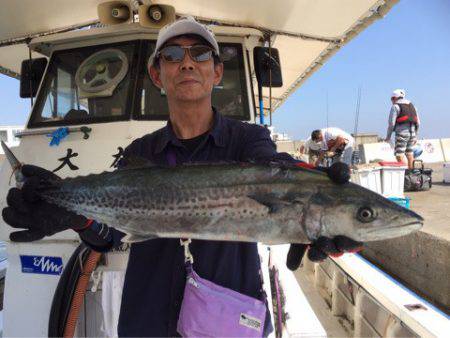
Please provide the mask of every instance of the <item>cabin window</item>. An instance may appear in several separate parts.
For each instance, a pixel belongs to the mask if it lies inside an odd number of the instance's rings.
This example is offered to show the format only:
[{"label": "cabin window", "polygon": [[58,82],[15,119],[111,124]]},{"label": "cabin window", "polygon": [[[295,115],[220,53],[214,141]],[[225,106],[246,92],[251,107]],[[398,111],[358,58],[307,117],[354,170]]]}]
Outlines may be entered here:
[{"label": "cabin window", "polygon": [[[133,118],[139,120],[168,120],[168,106],[165,93],[152,84],[147,71],[147,62],[155,46],[155,42],[148,40],[99,45],[54,52],[52,56],[38,95],[28,126],[30,128],[122,121]],[[213,89],[212,104],[224,115],[242,120],[250,120],[245,70],[242,45],[238,43],[220,43],[221,56],[224,64],[224,75],[220,84]]]},{"label": "cabin window", "polygon": [[[227,116],[242,120],[249,120],[250,117],[243,54],[242,45],[237,43],[219,43],[221,56],[224,64],[224,75],[220,84],[214,88],[212,95],[212,104],[223,114]],[[140,95],[137,101],[134,117],[140,120],[168,120],[168,107],[165,92],[156,87],[152,82],[146,70],[147,62],[155,47],[155,42],[151,41],[148,46],[146,56],[142,62],[141,67],[145,70],[141,73],[140,82],[138,85]]]},{"label": "cabin window", "polygon": [[125,42],[127,43],[102,45],[81,48],[56,52],[52,56],[51,61],[30,120],[29,127],[38,127],[64,125],[96,123],[129,119],[131,108],[133,63],[136,63],[137,42]]}]

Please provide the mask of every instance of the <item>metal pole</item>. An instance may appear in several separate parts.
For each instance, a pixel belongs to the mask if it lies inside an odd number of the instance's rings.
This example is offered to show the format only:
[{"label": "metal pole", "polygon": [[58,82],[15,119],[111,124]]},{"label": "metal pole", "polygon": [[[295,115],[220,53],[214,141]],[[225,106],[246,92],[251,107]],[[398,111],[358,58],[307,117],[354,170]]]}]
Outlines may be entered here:
[{"label": "metal pole", "polygon": [[259,82],[258,84],[258,91],[259,99],[260,117],[260,124],[263,125],[264,125],[264,110],[263,101],[262,90],[262,86]]},{"label": "metal pole", "polygon": [[31,49],[28,44],[29,54],[29,81],[30,99],[31,107],[33,107],[33,96],[32,79],[31,74],[32,76],[32,53]]},{"label": "metal pole", "polygon": [[269,35],[269,79],[269,110],[270,126],[272,126],[272,55],[271,50],[272,52],[271,45],[271,36],[269,32]]}]

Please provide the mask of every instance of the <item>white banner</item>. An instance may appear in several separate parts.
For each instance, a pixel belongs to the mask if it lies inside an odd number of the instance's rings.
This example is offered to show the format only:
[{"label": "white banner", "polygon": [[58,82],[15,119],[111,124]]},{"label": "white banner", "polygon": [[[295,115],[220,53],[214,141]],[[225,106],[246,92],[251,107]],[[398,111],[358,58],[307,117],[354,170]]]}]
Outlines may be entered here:
[{"label": "white banner", "polygon": [[444,156],[441,145],[441,141],[438,139],[426,139],[424,140],[418,140],[418,144],[422,147],[423,151],[421,155],[417,158],[421,160],[425,163],[429,163],[442,162],[444,161]]}]

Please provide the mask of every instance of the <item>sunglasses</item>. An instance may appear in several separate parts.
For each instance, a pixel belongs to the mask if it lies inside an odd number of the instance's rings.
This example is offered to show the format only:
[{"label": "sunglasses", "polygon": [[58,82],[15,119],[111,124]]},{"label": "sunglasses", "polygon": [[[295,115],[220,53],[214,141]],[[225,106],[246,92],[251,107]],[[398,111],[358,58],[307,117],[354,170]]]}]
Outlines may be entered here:
[{"label": "sunglasses", "polygon": [[207,61],[211,59],[213,55],[213,50],[211,47],[203,45],[185,46],[172,45],[165,47],[159,51],[156,55],[156,57],[162,57],[165,61],[170,62],[182,62],[185,56],[186,51],[188,52],[191,59],[196,62],[202,62]]}]

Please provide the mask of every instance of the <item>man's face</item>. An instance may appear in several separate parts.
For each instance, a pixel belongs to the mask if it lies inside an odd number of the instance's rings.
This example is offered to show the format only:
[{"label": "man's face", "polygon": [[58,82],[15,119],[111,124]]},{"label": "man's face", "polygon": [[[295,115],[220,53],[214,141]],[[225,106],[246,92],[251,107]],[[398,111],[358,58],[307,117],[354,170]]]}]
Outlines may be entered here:
[{"label": "man's face", "polygon": [[323,135],[321,132],[318,136],[318,138],[317,142],[322,142],[324,138],[323,139]]},{"label": "man's face", "polygon": [[[150,75],[155,85],[164,89],[169,100],[184,101],[197,101],[207,97],[210,97],[214,86],[219,84],[221,80],[223,72],[223,64],[214,65],[213,57],[209,61],[196,62],[192,59],[186,51],[182,62],[168,62],[161,57],[159,61],[160,66],[159,69],[152,66],[149,69]],[[175,37],[167,42],[164,46],[174,45],[187,46],[202,45],[201,39],[187,37]]]}]

